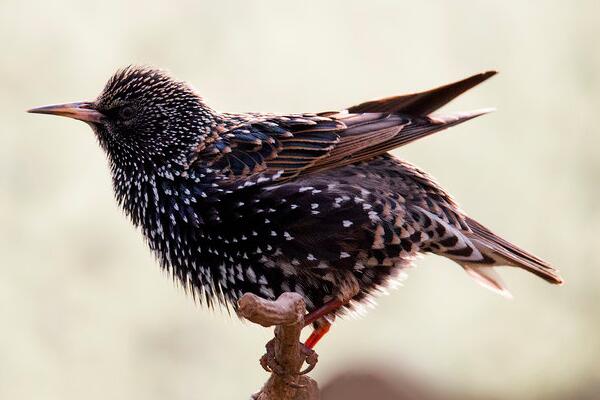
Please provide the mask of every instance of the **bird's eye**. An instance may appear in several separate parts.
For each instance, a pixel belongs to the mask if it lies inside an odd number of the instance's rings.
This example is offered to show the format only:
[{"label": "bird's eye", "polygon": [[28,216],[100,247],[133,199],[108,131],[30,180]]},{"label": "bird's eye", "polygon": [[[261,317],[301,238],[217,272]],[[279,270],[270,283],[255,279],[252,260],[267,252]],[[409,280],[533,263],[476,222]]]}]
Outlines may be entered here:
[{"label": "bird's eye", "polygon": [[135,112],[132,106],[123,106],[119,111],[119,116],[124,120],[128,120],[134,117]]}]

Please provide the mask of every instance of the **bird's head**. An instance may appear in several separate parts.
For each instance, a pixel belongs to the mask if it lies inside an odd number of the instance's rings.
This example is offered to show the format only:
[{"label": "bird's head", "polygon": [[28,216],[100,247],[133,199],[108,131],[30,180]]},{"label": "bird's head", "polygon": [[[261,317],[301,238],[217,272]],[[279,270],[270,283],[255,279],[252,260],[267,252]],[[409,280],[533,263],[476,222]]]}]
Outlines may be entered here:
[{"label": "bird's head", "polygon": [[215,120],[215,113],[203,103],[201,99],[189,85],[172,78],[162,71],[143,67],[130,66],[117,72],[110,78],[101,94],[93,101],[55,105],[31,109],[29,112],[65,116],[83,121],[91,125],[114,167],[120,170],[136,170],[161,167],[177,164],[185,164],[193,150],[204,140]]}]

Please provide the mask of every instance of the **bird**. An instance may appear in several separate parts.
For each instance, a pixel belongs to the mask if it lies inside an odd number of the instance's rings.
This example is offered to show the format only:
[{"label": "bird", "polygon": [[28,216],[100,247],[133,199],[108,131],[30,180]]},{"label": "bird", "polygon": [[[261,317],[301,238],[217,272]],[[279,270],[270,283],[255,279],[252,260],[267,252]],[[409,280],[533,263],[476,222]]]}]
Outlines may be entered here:
[{"label": "bird", "polygon": [[391,155],[390,151],[484,114],[491,109],[445,114],[434,113],[453,99],[496,74],[490,70],[431,90],[368,101],[337,111],[283,114],[265,113],[230,113],[214,111],[188,82],[179,81],[162,69],[131,65],[115,72],[96,100],[39,107],[27,111],[68,117],[87,122],[107,155],[116,201],[141,233],[162,268],[168,271],[200,303],[237,308],[237,300],[246,292],[272,301],[285,292],[300,293],[306,304],[305,324],[315,328],[304,344],[311,349],[327,333],[335,317],[358,309],[403,276],[419,254],[434,254],[453,260],[481,285],[508,297],[510,293],[494,269],[499,266],[519,267],[555,285],[564,283],[558,272],[550,264],[497,235],[464,212],[451,195],[423,170]]}]

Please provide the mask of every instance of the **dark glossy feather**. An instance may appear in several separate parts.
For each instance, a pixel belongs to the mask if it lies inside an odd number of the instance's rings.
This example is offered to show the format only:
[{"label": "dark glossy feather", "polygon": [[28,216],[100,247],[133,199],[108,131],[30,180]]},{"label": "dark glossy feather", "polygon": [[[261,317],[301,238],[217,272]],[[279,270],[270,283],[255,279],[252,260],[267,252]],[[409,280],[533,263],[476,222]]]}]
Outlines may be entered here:
[{"label": "dark glossy feather", "polygon": [[416,117],[405,114],[368,113],[360,114],[348,114],[344,113],[332,114],[326,117],[309,114],[297,116],[264,116],[262,120],[250,120],[227,130],[222,128],[224,132],[219,139],[203,149],[196,159],[213,167],[218,168],[229,174],[231,181],[266,172],[272,174],[282,170],[279,180],[289,179],[299,175],[338,167],[370,159],[398,147],[488,112],[484,110],[475,112],[435,117]]},{"label": "dark glossy feather", "polygon": [[404,113],[417,116],[425,116],[440,108],[461,94],[495,75],[497,71],[488,71],[474,75],[465,79],[422,92],[390,97],[366,102],[348,108],[348,113],[365,113],[370,112],[397,113]]}]

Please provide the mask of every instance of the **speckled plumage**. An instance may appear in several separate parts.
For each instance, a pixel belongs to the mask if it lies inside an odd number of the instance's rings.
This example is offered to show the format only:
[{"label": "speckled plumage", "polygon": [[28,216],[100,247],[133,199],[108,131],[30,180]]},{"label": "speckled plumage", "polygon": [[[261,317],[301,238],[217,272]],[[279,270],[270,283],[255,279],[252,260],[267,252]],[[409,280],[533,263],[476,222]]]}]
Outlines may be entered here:
[{"label": "speckled plumage", "polygon": [[190,87],[157,70],[130,67],[115,73],[97,100],[81,107],[98,113],[90,123],[109,158],[117,200],[136,226],[140,227],[148,243],[162,265],[202,302],[236,305],[236,300],[246,291],[271,299],[288,290],[304,295],[309,312],[338,297],[347,305],[357,305],[402,273],[419,253],[435,253],[456,261],[482,283],[503,292],[502,283],[490,272],[493,265],[519,266],[553,283],[561,283],[558,275],[549,265],[495,235],[462,212],[452,198],[426,173],[387,154],[392,149],[477,116],[484,112],[467,113],[431,117],[430,113],[494,73],[484,73],[431,91],[367,102],[340,112],[281,115],[256,113],[242,114],[219,113],[208,107]]}]

